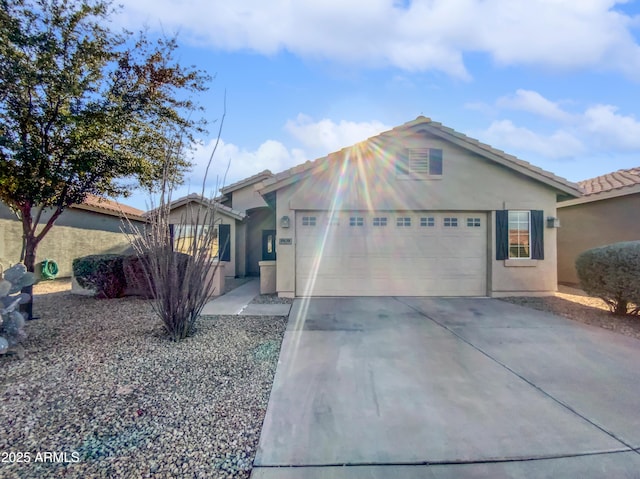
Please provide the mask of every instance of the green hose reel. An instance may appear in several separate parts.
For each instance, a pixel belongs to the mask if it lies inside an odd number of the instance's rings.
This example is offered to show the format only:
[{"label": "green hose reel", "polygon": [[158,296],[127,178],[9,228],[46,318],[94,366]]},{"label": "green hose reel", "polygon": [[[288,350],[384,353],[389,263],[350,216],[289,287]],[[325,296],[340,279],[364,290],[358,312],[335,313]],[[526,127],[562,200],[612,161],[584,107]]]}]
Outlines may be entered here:
[{"label": "green hose reel", "polygon": [[42,271],[41,271],[43,279],[55,279],[58,274],[59,270],[58,266],[56,262],[52,260],[45,259],[42,263]]}]

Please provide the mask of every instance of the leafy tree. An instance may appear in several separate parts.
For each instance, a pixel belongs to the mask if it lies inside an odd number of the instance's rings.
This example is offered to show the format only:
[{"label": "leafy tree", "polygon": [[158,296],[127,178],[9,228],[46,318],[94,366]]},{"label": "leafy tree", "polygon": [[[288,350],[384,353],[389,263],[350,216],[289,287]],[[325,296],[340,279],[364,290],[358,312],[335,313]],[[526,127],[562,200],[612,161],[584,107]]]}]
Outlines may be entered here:
[{"label": "leafy tree", "polygon": [[[114,11],[107,0],[0,0],[0,197],[16,214],[22,223],[24,236],[24,263],[28,271],[34,271],[37,246],[67,206],[83,202],[89,194],[116,196],[129,194],[133,183],[152,188],[163,172],[163,154],[170,138],[180,135],[188,144],[204,127],[204,121],[193,119],[197,106],[190,96],[204,91],[209,76],[193,67],[183,67],[175,59],[177,44],[175,38],[151,41],[144,32],[136,35],[129,32],[115,33],[107,25]],[[173,181],[179,182],[190,163],[182,157],[170,172]]]}]

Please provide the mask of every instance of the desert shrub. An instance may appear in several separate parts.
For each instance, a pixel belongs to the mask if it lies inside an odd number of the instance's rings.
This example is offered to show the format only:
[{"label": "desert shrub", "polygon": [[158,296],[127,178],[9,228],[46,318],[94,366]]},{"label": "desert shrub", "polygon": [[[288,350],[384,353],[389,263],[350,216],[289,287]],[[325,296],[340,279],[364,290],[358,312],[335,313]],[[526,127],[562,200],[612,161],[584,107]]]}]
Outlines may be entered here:
[{"label": "desert shrub", "polygon": [[638,314],[640,310],[640,241],[631,241],[612,244],[588,250],[580,254],[576,260],[576,268],[581,287],[587,294],[599,297],[605,301],[613,313],[618,315],[631,314]]},{"label": "desert shrub", "polygon": [[73,273],[79,285],[84,288],[93,289],[96,293],[96,298],[115,298],[123,296],[127,285],[123,267],[125,255],[105,254],[103,255],[91,255],[80,258],[73,259]]}]

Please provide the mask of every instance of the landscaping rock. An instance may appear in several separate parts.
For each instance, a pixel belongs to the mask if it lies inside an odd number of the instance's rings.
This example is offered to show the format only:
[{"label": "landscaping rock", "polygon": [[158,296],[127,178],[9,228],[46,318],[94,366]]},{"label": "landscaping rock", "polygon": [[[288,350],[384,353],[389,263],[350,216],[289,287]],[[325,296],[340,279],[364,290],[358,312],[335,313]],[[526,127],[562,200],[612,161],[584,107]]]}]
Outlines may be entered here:
[{"label": "landscaping rock", "polygon": [[[198,321],[196,334],[177,344],[167,339],[147,300],[132,298],[100,300],[65,292],[36,295],[35,306],[42,319],[27,324],[26,356],[22,361],[15,357],[0,357],[0,381],[0,451],[29,453],[30,463],[2,463],[0,475],[4,478],[62,477],[69,478],[145,477],[248,478],[250,473],[275,371],[286,318],[238,316],[203,317]],[[55,452],[55,461],[34,461],[38,452]]]}]

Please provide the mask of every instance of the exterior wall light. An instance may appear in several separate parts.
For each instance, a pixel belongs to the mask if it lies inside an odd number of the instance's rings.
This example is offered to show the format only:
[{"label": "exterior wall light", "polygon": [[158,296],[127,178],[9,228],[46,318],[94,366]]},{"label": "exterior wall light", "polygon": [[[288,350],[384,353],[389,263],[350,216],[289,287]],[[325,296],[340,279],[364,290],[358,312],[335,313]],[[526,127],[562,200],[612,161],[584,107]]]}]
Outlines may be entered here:
[{"label": "exterior wall light", "polygon": [[549,217],[546,218],[547,222],[547,227],[550,228],[559,228],[560,226],[560,222],[559,218],[549,216]]},{"label": "exterior wall light", "polygon": [[282,216],[280,220],[280,227],[283,228],[289,228],[290,226],[290,218],[287,216]]}]

